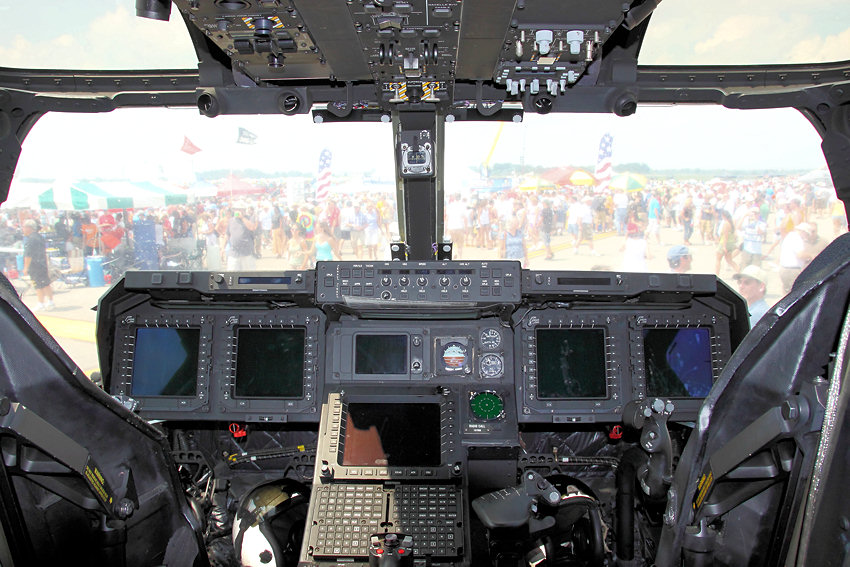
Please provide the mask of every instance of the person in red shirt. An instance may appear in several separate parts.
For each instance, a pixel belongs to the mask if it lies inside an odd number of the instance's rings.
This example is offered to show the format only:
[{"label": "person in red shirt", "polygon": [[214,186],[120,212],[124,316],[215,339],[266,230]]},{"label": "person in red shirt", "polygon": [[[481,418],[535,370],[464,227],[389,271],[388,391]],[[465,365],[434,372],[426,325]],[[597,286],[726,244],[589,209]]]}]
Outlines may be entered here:
[{"label": "person in red shirt", "polygon": [[100,234],[100,239],[102,247],[102,251],[105,253],[109,252],[115,248],[120,244],[124,234],[124,230],[120,227],[112,214],[107,211],[102,214],[98,219],[98,227]]}]

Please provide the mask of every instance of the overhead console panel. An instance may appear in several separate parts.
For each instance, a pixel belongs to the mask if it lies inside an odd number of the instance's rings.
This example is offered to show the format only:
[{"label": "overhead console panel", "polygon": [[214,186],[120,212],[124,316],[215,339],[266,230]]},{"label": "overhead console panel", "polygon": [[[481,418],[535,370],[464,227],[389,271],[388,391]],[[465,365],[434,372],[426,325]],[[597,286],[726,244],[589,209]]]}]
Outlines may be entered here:
[{"label": "overhead console panel", "polygon": [[[315,91],[323,86],[337,89],[327,108],[338,118],[349,118],[352,111],[386,111],[398,108],[478,109],[482,116],[491,116],[507,101],[522,102],[540,112],[552,110],[555,98],[565,94],[581,80],[593,86],[600,71],[590,66],[602,57],[603,47],[631,11],[631,4],[617,0],[566,2],[555,0],[390,0],[255,0],[217,1],[175,0],[176,7],[201,31],[208,42],[196,40],[203,69],[223,57],[205,55],[210,41],[229,60],[235,86],[288,86],[292,92],[279,98],[279,111],[287,115],[307,111],[311,100],[327,100],[331,90]],[[203,114],[242,113],[250,110],[232,99],[227,105],[218,98],[235,98],[233,93],[209,93],[206,89],[232,87],[228,80],[221,84],[221,74],[202,72],[200,88],[215,101],[199,100]],[[313,89],[310,95],[297,89]],[[270,101],[280,94],[270,92]]]}]

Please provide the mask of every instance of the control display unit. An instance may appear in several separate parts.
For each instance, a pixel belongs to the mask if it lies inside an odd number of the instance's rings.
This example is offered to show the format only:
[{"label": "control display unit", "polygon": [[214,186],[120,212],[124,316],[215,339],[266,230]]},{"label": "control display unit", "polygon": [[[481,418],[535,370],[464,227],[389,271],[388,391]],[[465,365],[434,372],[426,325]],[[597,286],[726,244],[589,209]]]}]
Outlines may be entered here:
[{"label": "control display unit", "polygon": [[325,316],[320,310],[309,308],[287,308],[265,312],[234,314],[226,318],[223,335],[229,363],[225,369],[219,392],[220,411],[226,414],[236,413],[242,420],[263,422],[315,419],[320,379],[320,354],[323,350]]},{"label": "control display unit", "polygon": [[456,478],[458,471],[453,468],[453,464],[461,462],[460,449],[459,413],[455,394],[444,396],[406,391],[406,395],[377,395],[369,388],[370,393],[329,393],[326,416],[321,425],[318,460],[327,472],[327,478],[335,480],[360,480],[449,479]]},{"label": "control display unit", "polygon": [[521,421],[561,422],[620,421],[625,396],[630,395],[630,388],[622,371],[627,349],[623,334],[616,331],[627,323],[624,315],[605,315],[569,311],[564,309],[545,309],[531,312],[515,331],[516,351],[521,353],[518,390],[519,416]]},{"label": "control display unit", "polygon": [[209,410],[212,357],[213,318],[195,313],[164,313],[148,316],[141,315],[126,315],[116,327],[116,347],[113,352],[113,377],[110,394],[129,397],[137,402],[139,410],[145,415],[177,411],[205,412]]},{"label": "control display unit", "polygon": [[648,312],[630,317],[629,326],[630,344],[634,363],[631,369],[634,399],[659,398],[671,400],[675,408],[671,418],[681,421],[694,419],[704,397],[708,394],[733,350],[728,317],[695,303],[692,308],[682,312]]}]

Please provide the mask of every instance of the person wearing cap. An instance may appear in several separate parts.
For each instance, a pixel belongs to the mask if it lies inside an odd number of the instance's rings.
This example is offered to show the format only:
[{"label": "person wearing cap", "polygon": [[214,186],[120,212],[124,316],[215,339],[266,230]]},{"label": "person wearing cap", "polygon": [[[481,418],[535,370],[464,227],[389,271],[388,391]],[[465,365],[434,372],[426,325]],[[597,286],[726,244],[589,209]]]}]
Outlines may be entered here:
[{"label": "person wearing cap", "polygon": [[668,250],[667,255],[667,260],[671,270],[675,273],[686,273],[690,272],[692,263],[692,257],[688,247],[684,245],[675,245]]},{"label": "person wearing cap", "polygon": [[769,306],[764,298],[766,294],[766,273],[758,266],[752,264],[747,266],[739,273],[733,274],[733,279],[737,282],[740,295],[746,299],[749,313],[750,327],[752,328],[768,310]]},{"label": "person wearing cap", "polygon": [[811,259],[810,253],[807,247],[807,242],[811,241],[816,232],[815,228],[811,224],[803,222],[796,225],[794,229],[783,238],[780,247],[779,259],[780,269],[780,278],[782,282],[784,293],[789,293],[796,278]]},{"label": "person wearing cap", "polygon": [[31,278],[36,292],[38,303],[35,307],[36,311],[44,309],[50,310],[54,309],[53,292],[49,276],[46,251],[46,243],[38,231],[38,225],[35,220],[29,219],[24,221],[22,229],[25,240],[23,253],[24,257],[24,265],[23,272]]}]

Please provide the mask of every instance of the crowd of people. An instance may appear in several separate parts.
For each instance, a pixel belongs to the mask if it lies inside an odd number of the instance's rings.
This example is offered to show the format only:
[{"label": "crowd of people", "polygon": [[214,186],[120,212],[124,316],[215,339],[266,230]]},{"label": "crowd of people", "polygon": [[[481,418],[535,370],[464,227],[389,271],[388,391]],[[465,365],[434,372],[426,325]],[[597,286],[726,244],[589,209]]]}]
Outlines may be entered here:
[{"label": "crowd of people", "polygon": [[[835,199],[832,188],[804,183],[789,175],[746,180],[704,181],[651,180],[644,188],[631,192],[599,187],[566,187],[545,191],[507,190],[450,195],[445,204],[444,235],[453,242],[454,259],[494,257],[520,260],[527,268],[530,256],[565,260],[568,254],[600,255],[595,244],[601,236],[619,238],[622,261],[599,262],[610,270],[649,271],[647,260],[662,247],[679,246],[667,253],[671,271],[690,271],[689,246],[713,247],[714,273],[756,274],[767,258],[778,269],[785,292],[808,261],[826,244],[813,220],[832,217],[834,235],[847,230],[843,204]],[[273,259],[273,269],[308,269],[318,260],[346,259],[387,259],[388,243],[398,238],[397,209],[392,195],[331,195],[330,199],[289,202],[261,195],[236,199],[220,197],[154,210],[64,212],[50,211],[5,211],[0,218],[0,246],[7,246],[24,236],[41,233],[46,250],[66,256],[113,256],[121,252],[130,259],[123,268],[157,269],[167,268],[255,270],[258,257]],[[661,228],[675,231],[680,242],[661,242]],[[52,305],[51,298],[39,296],[40,305]]]}]

